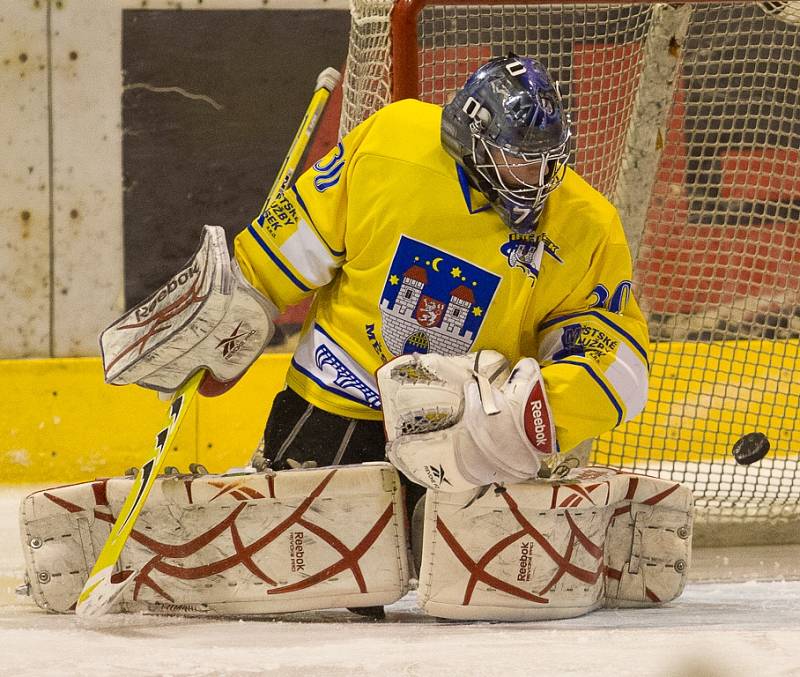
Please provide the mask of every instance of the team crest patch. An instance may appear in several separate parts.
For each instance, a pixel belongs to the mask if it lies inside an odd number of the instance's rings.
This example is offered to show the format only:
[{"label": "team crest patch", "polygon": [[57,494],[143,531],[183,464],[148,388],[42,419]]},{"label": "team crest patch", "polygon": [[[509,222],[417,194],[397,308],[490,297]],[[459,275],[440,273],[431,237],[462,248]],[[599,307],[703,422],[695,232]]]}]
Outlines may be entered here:
[{"label": "team crest patch", "polygon": [[598,361],[607,354],[616,350],[619,342],[596,327],[577,323],[563,326],[561,336],[561,348],[553,354],[553,360],[563,360],[573,356],[584,357],[588,356]]},{"label": "team crest patch", "polygon": [[511,233],[508,241],[501,245],[500,250],[507,260],[509,267],[521,269],[532,281],[532,285],[536,284],[541,267],[544,253],[560,263],[564,262],[558,255],[558,247],[545,233],[522,235]]},{"label": "team crest patch", "polygon": [[473,345],[500,281],[500,277],[465,260],[402,235],[391,264],[381,297],[382,335],[385,344],[393,355],[434,352],[447,355],[467,353]]}]

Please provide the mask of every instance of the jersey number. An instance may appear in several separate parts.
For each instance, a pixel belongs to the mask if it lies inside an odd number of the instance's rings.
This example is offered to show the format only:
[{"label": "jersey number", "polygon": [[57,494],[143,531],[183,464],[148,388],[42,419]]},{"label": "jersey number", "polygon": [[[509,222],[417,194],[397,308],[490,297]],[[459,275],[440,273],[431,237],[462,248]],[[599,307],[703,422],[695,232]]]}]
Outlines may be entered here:
[{"label": "jersey number", "polygon": [[477,117],[482,108],[481,104],[474,98],[470,96],[463,105],[462,109],[467,116],[473,119]]},{"label": "jersey number", "polygon": [[613,294],[610,294],[607,288],[601,284],[596,286],[589,297],[594,299],[590,304],[590,308],[602,307],[610,312],[617,313],[621,313],[627,305],[630,299],[632,288],[632,282],[628,280],[623,280],[616,288]]},{"label": "jersey number", "polygon": [[526,72],[525,65],[518,61],[514,60],[509,62],[506,66],[506,70],[513,76],[519,76]]}]

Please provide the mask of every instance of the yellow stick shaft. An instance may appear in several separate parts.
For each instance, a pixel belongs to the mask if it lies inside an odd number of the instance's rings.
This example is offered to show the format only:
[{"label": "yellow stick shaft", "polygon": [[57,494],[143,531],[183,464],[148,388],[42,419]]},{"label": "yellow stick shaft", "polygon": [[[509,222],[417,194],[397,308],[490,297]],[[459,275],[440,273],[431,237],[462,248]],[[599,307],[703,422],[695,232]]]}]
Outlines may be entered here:
[{"label": "yellow stick shaft", "polygon": [[[175,394],[171,402],[165,425],[156,437],[155,454],[142,467],[89,576],[78,598],[75,612],[82,617],[100,616],[107,612],[128,582],[112,582],[111,575],[156,478],[161,472],[175,436],[192,400],[196,394],[205,371],[200,369]],[[262,212],[280,191],[291,185],[295,172],[308,146],[332,91],[340,78],[339,73],[329,67],[319,75],[314,94],[262,208]]]},{"label": "yellow stick shaft", "polygon": [[142,467],[134,480],[132,488],[125,501],[84,587],[80,593],[76,607],[76,613],[80,616],[101,615],[106,609],[100,591],[102,583],[109,579],[153,484],[163,467],[179,427],[198,389],[205,370],[201,370],[196,373],[176,391],[166,416],[165,425],[156,436],[155,453]]},{"label": "yellow stick shaft", "polygon": [[281,191],[292,184],[294,175],[306,151],[333,89],[340,79],[340,75],[335,69],[327,68],[318,77],[316,89],[273,184],[261,209],[262,213]]}]

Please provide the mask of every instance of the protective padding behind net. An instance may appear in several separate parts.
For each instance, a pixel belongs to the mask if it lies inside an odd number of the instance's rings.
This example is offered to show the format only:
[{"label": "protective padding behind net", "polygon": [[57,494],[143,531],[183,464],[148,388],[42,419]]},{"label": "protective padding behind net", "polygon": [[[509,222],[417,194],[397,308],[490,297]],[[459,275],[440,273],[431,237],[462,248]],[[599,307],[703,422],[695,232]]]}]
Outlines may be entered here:
[{"label": "protective padding behind net", "polygon": [[[570,163],[619,208],[635,258],[634,288],[648,319],[652,342],[650,400],[641,417],[595,442],[593,460],[685,482],[693,487],[702,520],[796,518],[800,513],[800,434],[797,430],[800,316],[800,3],[598,4],[429,4],[418,15],[415,35],[405,36],[391,24],[392,1],[353,0],[353,20],[342,116],[343,133],[389,101],[393,90],[392,38],[416,42],[418,98],[441,104],[486,58],[512,52],[539,57],[559,81],[573,118],[576,144]],[[772,450],[761,463],[737,466],[730,450],[739,437],[755,430],[767,434]]]}]

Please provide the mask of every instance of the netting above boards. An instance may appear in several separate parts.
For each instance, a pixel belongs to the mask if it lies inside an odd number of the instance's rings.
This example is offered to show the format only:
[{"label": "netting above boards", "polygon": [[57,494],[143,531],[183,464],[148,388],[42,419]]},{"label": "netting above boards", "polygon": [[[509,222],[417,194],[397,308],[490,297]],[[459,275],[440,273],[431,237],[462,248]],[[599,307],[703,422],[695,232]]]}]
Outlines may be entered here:
[{"label": "netting above boards", "polygon": [[[615,203],[624,221],[635,260],[635,290],[648,317],[652,344],[650,403],[641,418],[595,442],[594,459],[684,481],[693,485],[701,513],[715,520],[730,515],[758,518],[800,515],[798,342],[800,330],[800,3],[735,3],[659,4],[407,2],[353,0],[351,37],[342,114],[343,133],[394,98],[413,96],[441,104],[483,60],[509,51],[537,56],[560,82],[573,118],[576,143],[570,163]],[[742,434],[756,430],[766,433],[773,446],[768,458],[752,467],[735,466],[730,447]]]}]

